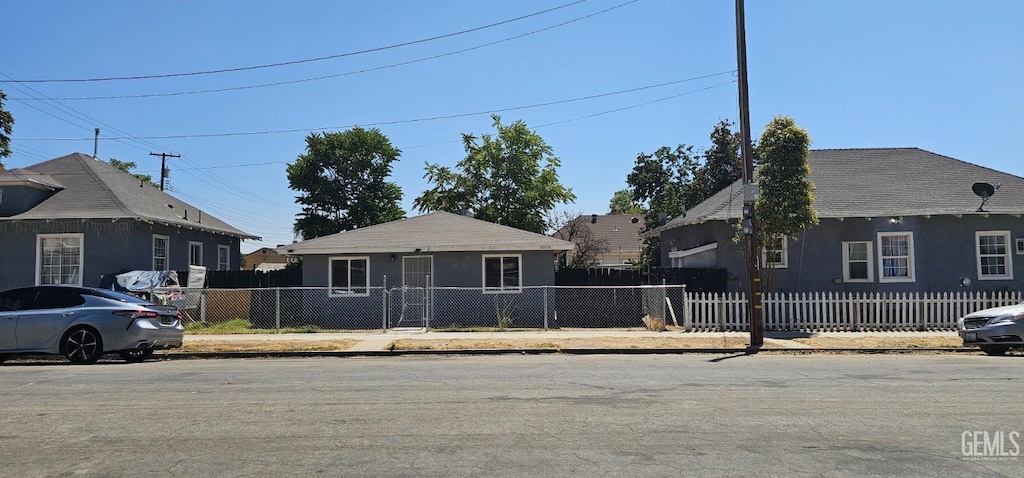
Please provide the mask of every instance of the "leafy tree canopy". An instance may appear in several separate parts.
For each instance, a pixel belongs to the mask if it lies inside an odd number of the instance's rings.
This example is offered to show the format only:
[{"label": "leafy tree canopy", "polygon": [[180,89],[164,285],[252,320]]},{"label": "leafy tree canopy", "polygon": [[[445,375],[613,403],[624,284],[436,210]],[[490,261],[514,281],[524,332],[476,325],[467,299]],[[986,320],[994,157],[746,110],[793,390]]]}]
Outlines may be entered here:
[{"label": "leafy tree canopy", "polygon": [[757,223],[757,250],[772,249],[780,238],[793,237],[803,229],[818,223],[817,214],[813,208],[814,198],[814,185],[807,179],[811,172],[808,163],[810,137],[805,130],[798,127],[792,118],[778,115],[766,127],[757,146],[759,197],[755,205],[755,216]]},{"label": "leafy tree canopy", "polygon": [[132,173],[132,170],[136,168],[137,164],[132,161],[121,161],[110,157],[109,164],[127,173],[131,174],[137,179],[143,182],[155,186],[159,186],[152,179],[150,175],[139,173]]},{"label": "leafy tree canopy", "polygon": [[290,188],[298,192],[295,200],[303,207],[294,224],[294,230],[304,238],[309,239],[404,218],[405,214],[400,205],[402,191],[395,182],[387,181],[392,171],[392,163],[399,160],[401,151],[393,147],[389,139],[378,130],[355,127],[344,132],[314,133],[306,137],[306,153],[299,155],[294,163],[288,165],[287,172]]},{"label": "leafy tree canopy", "polygon": [[[4,109],[3,101],[7,98],[2,90],[0,90],[0,158],[11,156],[10,143],[10,136],[13,130],[14,119],[10,112]],[[0,160],[0,173],[6,169]]]},{"label": "leafy tree canopy", "polygon": [[505,126],[498,115],[493,115],[492,119],[497,135],[485,134],[478,138],[470,134],[462,135],[466,157],[457,163],[455,169],[427,162],[424,178],[434,185],[413,201],[419,211],[434,211],[441,210],[459,214],[468,213],[475,218],[542,234],[551,227],[545,217],[559,203],[569,203],[576,199],[570,188],[560,184],[557,172],[560,162],[549,145],[521,120]]},{"label": "leafy tree canopy", "polygon": [[615,192],[612,197],[609,206],[609,214],[619,215],[624,214],[639,214],[643,213],[643,207],[633,200],[632,192],[628,189],[624,189]]},{"label": "leafy tree canopy", "polygon": [[[691,182],[696,165],[692,146],[679,145],[675,148],[661,147],[652,154],[639,154],[632,170],[627,176],[627,184],[631,187],[634,201],[645,207],[645,232],[664,225],[670,219],[682,213],[685,209],[684,198],[687,185]],[[644,247],[641,253],[640,264],[647,266],[660,266],[660,241],[658,237],[649,236],[644,239]]]}]

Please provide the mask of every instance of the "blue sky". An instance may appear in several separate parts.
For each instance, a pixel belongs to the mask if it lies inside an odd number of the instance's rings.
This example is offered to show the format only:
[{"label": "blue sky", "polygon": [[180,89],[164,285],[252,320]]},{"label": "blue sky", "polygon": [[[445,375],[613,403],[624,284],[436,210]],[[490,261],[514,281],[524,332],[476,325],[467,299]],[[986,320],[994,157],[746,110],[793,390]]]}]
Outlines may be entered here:
[{"label": "blue sky", "polygon": [[[288,66],[228,73],[130,81],[26,83],[0,83],[16,121],[7,168],[22,167],[76,151],[92,154],[92,128],[101,127],[100,158],[135,161],[139,171],[157,175],[160,161],[148,152],[176,152],[185,158],[170,160],[172,193],[264,240],[243,243],[243,251],[290,242],[296,207],[284,170],[304,149],[304,137],[312,130],[392,122],[377,127],[403,152],[392,177],[404,190],[403,206],[412,216],[412,201],[429,185],[422,179],[425,162],[453,165],[464,156],[460,134],[493,132],[488,114],[424,121],[402,121],[491,111],[609,93],[727,72],[736,69],[734,5],[732,1],[588,0],[547,13],[466,34],[374,52]],[[1024,1],[749,1],[746,10],[752,128],[755,138],[774,115],[790,115],[812,135],[814,148],[918,147],[1024,177],[1018,137],[1024,128],[1020,19],[1024,17]],[[4,3],[6,45],[0,52],[0,79],[71,79],[169,74],[277,63],[377,48],[479,27],[567,4],[573,0],[303,1],[74,2],[39,0]],[[732,73],[588,100],[502,112],[505,122],[522,119],[544,137],[561,160],[560,178],[579,198],[564,210],[605,213],[612,193],[622,188],[638,153],[683,143],[703,148],[716,121],[738,119],[736,86]],[[328,79],[213,93],[154,97],[80,100],[69,98],[142,95],[240,87],[334,75]],[[102,139],[277,131],[298,130],[290,133],[151,139]]]}]

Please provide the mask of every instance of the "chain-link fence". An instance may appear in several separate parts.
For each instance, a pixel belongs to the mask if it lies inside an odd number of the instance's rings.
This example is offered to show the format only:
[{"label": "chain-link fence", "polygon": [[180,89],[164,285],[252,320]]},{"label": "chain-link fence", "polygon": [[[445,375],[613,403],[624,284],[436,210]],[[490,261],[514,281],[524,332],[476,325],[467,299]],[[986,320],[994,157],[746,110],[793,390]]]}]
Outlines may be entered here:
[{"label": "chain-link fence", "polygon": [[582,287],[559,287],[545,286],[499,291],[476,288],[421,287],[371,288],[355,293],[344,293],[328,288],[196,289],[158,289],[153,291],[154,301],[177,306],[190,330],[226,333],[376,330],[411,327],[450,330],[485,328],[491,329],[608,328],[647,328],[662,330],[667,325],[682,325],[683,319],[675,314],[684,310],[685,290],[683,286]]},{"label": "chain-link fence", "polygon": [[[329,288],[192,289],[155,289],[149,292],[156,302],[178,306],[191,333],[301,332],[379,330],[399,328],[425,328],[439,330],[606,328],[678,329],[685,331],[749,331],[746,296],[738,293],[687,293],[685,286],[657,286],[542,286],[500,291],[478,288],[422,287],[368,288],[351,292]],[[986,293],[903,294],[764,294],[763,320],[767,331],[868,330],[951,330],[960,316],[974,310],[1021,302],[1021,291]]]}]

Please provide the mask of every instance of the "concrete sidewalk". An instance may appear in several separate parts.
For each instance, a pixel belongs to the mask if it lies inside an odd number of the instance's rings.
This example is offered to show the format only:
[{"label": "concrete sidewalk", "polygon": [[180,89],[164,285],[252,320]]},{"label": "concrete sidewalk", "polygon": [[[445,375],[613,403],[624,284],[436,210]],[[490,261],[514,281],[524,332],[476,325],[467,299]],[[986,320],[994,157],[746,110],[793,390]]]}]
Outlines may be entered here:
[{"label": "concrete sidewalk", "polygon": [[[658,341],[670,344],[659,348],[706,348],[699,345],[718,340],[735,345],[714,348],[737,348],[736,344],[745,344],[749,336],[749,332],[662,332],[627,330],[605,330],[601,329],[498,332],[428,332],[421,329],[401,329],[372,333],[314,333],[278,334],[185,335],[185,344],[215,344],[247,343],[272,342],[300,351],[304,342],[357,341],[345,352],[370,352],[391,350],[392,344],[399,341],[423,344],[423,348],[432,348],[427,345],[441,342],[489,344],[496,343],[505,346],[498,348],[515,349],[515,344],[529,344],[544,343],[547,347],[561,340],[571,343],[585,343],[589,341],[599,341],[604,349],[635,348],[638,341]],[[959,341],[955,331],[928,331],[924,332],[824,332],[810,333],[766,332],[763,350],[826,350],[831,348],[850,349],[908,348],[904,347],[880,347],[876,345],[879,341],[898,342],[902,341],[939,342],[946,344],[938,348],[956,349],[960,347],[947,345]],[[841,347],[825,347],[805,344],[795,340],[821,338],[850,345]],[[920,348],[936,348],[925,345]],[[563,346],[558,349],[573,348]]]}]

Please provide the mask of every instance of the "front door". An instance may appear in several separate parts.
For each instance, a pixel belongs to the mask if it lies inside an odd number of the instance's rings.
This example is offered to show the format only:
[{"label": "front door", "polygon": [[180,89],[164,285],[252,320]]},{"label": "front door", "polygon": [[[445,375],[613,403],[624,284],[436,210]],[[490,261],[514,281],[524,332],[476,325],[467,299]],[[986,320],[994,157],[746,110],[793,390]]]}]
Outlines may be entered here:
[{"label": "front door", "polygon": [[427,292],[433,281],[432,256],[405,256],[403,260],[403,283],[401,307],[398,319],[392,323],[394,327],[426,327],[428,323],[428,313]]}]

